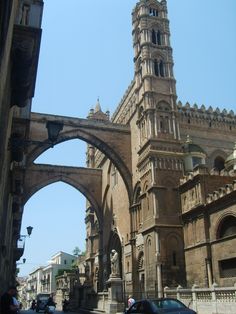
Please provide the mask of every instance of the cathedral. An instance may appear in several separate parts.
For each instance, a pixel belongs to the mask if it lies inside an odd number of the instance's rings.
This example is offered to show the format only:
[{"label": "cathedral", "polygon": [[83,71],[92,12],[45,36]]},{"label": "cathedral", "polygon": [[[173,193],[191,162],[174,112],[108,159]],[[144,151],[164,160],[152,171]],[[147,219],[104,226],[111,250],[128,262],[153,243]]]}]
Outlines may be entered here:
[{"label": "cathedral", "polygon": [[[112,271],[110,255],[113,250],[117,251],[119,260],[117,273],[123,281],[124,294],[133,294],[137,299],[146,296],[162,296],[164,287],[189,287],[194,284],[208,288],[215,282],[221,286],[233,286],[236,276],[236,173],[236,117],[233,112],[177,102],[176,81],[173,72],[173,60],[166,0],[139,0],[132,13],[132,28],[134,55],[134,78],[112,116],[102,111],[99,100],[86,119],[70,118],[31,112],[31,101],[33,97],[40,43],[43,0],[21,0],[13,2],[7,0],[1,14],[1,25],[5,25],[0,38],[6,45],[1,45],[0,100],[0,120],[4,131],[0,136],[1,149],[0,164],[1,183],[0,188],[0,231],[0,276],[4,286],[12,280],[16,262],[24,252],[17,247],[24,204],[38,190],[54,182],[62,181],[75,187],[87,197],[86,220],[86,266],[89,283],[95,293],[105,291]],[[87,142],[87,169],[34,164],[34,160],[53,145],[76,137]],[[46,138],[50,126],[57,127],[57,133]]]},{"label": "cathedral", "polygon": [[[124,95],[110,122],[128,125],[131,133],[130,146],[125,147],[131,157],[131,172],[133,193],[128,195],[124,181],[116,166],[99,151],[92,146],[88,146],[87,159],[87,166],[102,169],[102,223],[97,219],[93,209],[88,206],[86,222],[87,230],[87,249],[96,257],[91,259],[91,268],[102,270],[103,280],[93,279],[105,283],[110,272],[108,253],[114,248],[119,252],[121,273],[126,285],[126,291],[140,297],[144,295],[163,295],[163,287],[190,286],[194,284],[201,286],[211,286],[214,281],[223,286],[233,285],[236,274],[236,255],[234,250],[236,231],[236,209],[235,188],[236,150],[234,146],[236,131],[236,118],[233,112],[177,102],[176,83],[173,73],[173,58],[170,43],[170,32],[167,14],[167,1],[149,1],[138,2],[132,13],[134,60],[135,69],[134,78]],[[90,114],[88,119],[108,121],[107,115],[102,112],[98,102],[94,110]],[[100,235],[96,228],[106,236],[103,236],[102,262],[98,263],[99,259]],[[99,274],[95,269],[94,274]]]}]

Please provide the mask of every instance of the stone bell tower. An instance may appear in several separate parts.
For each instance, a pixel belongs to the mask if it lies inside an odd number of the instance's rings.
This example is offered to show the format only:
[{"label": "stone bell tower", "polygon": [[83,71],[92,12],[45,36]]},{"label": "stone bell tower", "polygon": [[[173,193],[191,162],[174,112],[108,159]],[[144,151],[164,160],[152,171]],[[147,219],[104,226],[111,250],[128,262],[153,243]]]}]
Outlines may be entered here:
[{"label": "stone bell tower", "polygon": [[[167,17],[167,2],[163,0],[139,0],[133,12],[133,37],[135,72],[135,90],[137,102],[137,124],[139,135],[138,167],[140,184],[139,205],[136,209],[141,208],[142,222],[133,223],[134,229],[131,233],[136,235],[136,247],[133,248],[136,261],[138,261],[143,247],[145,266],[145,284],[146,289],[157,291],[159,296],[163,295],[162,286],[170,286],[176,283],[183,283],[184,273],[184,262],[182,228],[179,218],[180,205],[177,187],[183,172],[183,161],[176,102],[176,83],[173,72],[173,62],[172,49],[170,45],[170,36],[169,21]],[[139,282],[144,279],[139,276],[134,284],[138,290]],[[135,214],[131,215],[134,222],[136,218]],[[138,247],[138,242],[143,245]],[[139,241],[142,234],[142,242]]]},{"label": "stone bell tower", "polygon": [[165,0],[159,1],[153,0],[140,1],[133,12],[133,37],[136,87],[136,92],[139,105],[139,121],[141,136],[141,143],[148,139],[154,138],[167,139],[179,139],[179,130],[176,118],[177,107],[176,106],[176,82],[173,73],[173,64],[172,49],[170,45],[170,37],[169,22],[167,18],[167,8]]}]

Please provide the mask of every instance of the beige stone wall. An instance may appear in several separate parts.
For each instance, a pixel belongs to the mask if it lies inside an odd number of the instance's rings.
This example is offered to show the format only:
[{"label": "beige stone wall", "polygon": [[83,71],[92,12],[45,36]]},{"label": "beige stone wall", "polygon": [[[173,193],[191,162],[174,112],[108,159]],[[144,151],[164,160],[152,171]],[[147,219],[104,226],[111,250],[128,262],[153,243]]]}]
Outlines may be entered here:
[{"label": "beige stone wall", "polygon": [[212,264],[213,276],[216,282],[221,286],[233,286],[236,278],[231,276],[223,278],[220,273],[220,268],[219,261],[226,260],[232,258],[236,258],[236,239],[235,235],[233,236],[227,237],[223,239],[217,239],[217,231],[219,227],[221,221],[228,215],[232,215],[236,217],[236,204],[225,208],[224,210],[218,211],[210,216],[210,238],[212,242],[212,247],[211,245],[212,253]]},{"label": "beige stone wall", "polygon": [[206,246],[201,246],[185,251],[186,269],[187,279],[187,283],[190,288],[193,284],[196,284],[203,287],[207,285],[207,278],[206,263],[205,259],[207,258],[207,251]]},{"label": "beige stone wall", "polygon": [[[221,267],[221,262],[232,258],[236,259],[235,246],[235,235],[232,228],[232,232],[230,236],[220,239],[218,231],[222,223],[227,216],[232,216],[236,217],[235,192],[234,184],[232,184],[234,177],[218,175],[210,175],[206,173],[202,175],[193,176],[181,186],[181,197],[183,204],[182,208],[184,224],[184,233],[185,253],[187,280],[190,285],[195,283],[203,287],[214,282],[221,286],[233,286],[236,277],[227,275],[227,269],[222,274]],[[201,194],[200,199],[198,193],[193,194],[197,186]],[[197,203],[194,197],[199,198],[201,202]],[[207,272],[207,260],[210,265]],[[211,193],[214,196],[209,197],[207,193]],[[226,184],[231,187],[226,189]],[[230,273],[233,274],[233,269]],[[196,283],[195,278],[198,278]]]}]

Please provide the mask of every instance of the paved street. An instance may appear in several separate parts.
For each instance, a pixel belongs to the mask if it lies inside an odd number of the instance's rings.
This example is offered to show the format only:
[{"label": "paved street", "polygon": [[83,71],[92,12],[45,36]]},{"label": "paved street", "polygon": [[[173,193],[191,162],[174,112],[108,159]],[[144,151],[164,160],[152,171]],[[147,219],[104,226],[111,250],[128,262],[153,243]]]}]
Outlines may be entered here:
[{"label": "paved street", "polygon": [[[70,312],[68,311],[69,312],[58,311],[57,310],[53,313],[56,314],[65,314],[63,313],[70,314],[89,314],[89,312],[87,311]],[[28,309],[30,310],[22,310],[21,309],[20,314],[36,314],[36,312],[32,310]],[[45,313],[43,312],[38,312],[43,314]]]}]

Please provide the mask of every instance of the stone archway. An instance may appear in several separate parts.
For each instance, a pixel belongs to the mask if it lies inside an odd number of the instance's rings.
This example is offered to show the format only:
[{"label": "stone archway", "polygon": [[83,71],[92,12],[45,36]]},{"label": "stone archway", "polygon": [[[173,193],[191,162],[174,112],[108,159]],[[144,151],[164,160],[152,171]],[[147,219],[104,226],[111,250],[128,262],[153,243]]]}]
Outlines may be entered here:
[{"label": "stone archway", "polygon": [[100,224],[101,222],[101,190],[102,174],[100,169],[81,168],[77,167],[60,166],[40,164],[31,164],[26,170],[24,180],[24,194],[22,200],[22,206],[26,203],[31,196],[44,187],[50,184],[61,181],[68,184],[72,186],[82,193],[88,200],[91,204],[95,210]]},{"label": "stone archway", "polygon": [[[27,147],[26,156],[26,165],[28,166],[45,151],[51,147],[47,140],[47,134],[46,123],[49,121],[56,121],[63,124],[63,129],[54,145],[76,138],[80,139],[94,146],[104,154],[109,159],[110,159],[119,171],[123,179],[126,186],[130,202],[131,202],[133,193],[132,188],[131,163],[131,147],[130,128],[127,126],[105,121],[98,121],[83,119],[58,116],[32,113],[30,123],[30,141],[35,141]],[[41,142],[38,144],[34,142]]]}]

